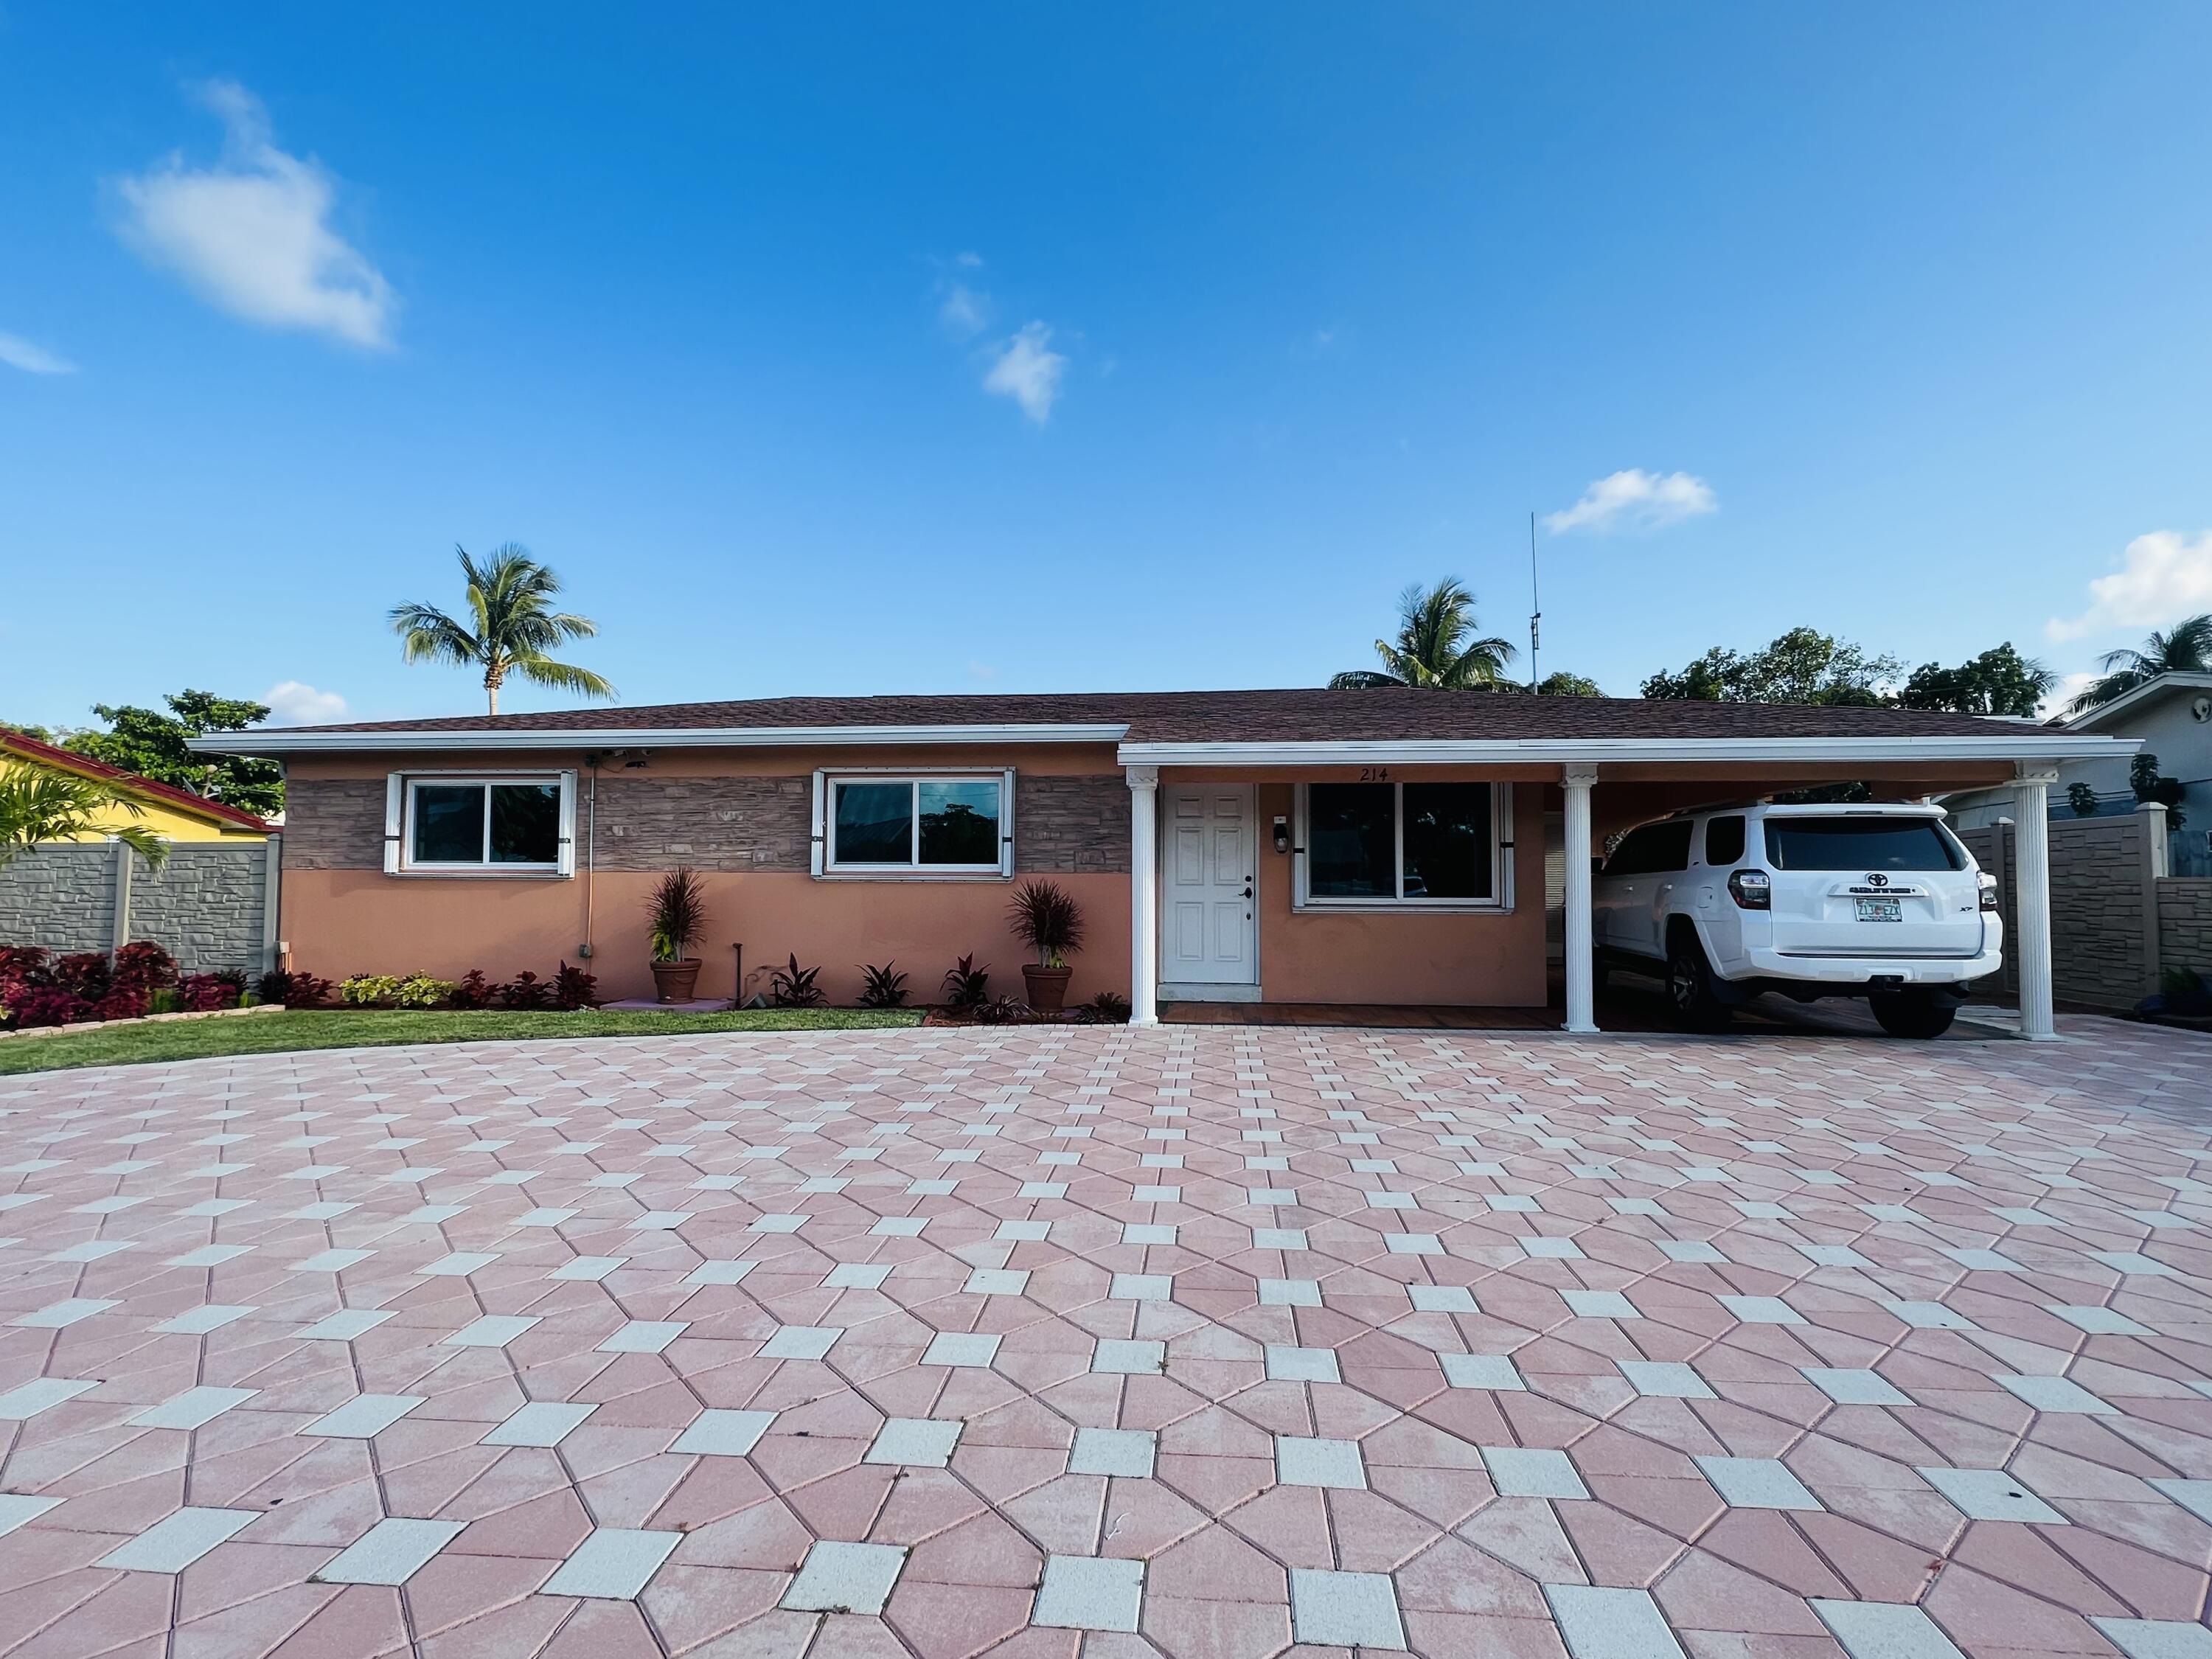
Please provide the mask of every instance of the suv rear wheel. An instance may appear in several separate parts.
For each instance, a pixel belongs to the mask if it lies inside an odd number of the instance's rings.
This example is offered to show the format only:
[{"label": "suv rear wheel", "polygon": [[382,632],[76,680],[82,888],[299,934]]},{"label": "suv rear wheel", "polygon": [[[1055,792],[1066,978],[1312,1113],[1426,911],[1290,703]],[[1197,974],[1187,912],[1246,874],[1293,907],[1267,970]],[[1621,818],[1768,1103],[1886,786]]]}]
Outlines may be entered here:
[{"label": "suv rear wheel", "polygon": [[1931,1039],[1941,1036],[1949,1029],[1955,1019],[1956,1005],[1948,1000],[1921,990],[1875,995],[1869,999],[1874,1017],[1885,1032],[1896,1038]]},{"label": "suv rear wheel", "polygon": [[1727,1028],[1732,1010],[1715,994],[1709,962],[1693,930],[1686,927],[1677,927],[1670,940],[1667,976],[1668,999],[1677,1021],[1691,1030],[1713,1032]]}]

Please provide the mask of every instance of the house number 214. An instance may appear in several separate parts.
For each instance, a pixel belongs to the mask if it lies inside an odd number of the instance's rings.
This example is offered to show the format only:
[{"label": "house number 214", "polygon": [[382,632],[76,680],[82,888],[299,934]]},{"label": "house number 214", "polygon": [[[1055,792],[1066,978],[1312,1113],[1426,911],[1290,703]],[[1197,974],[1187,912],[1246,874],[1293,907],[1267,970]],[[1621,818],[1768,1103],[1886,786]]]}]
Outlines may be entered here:
[{"label": "house number 214", "polygon": [[1361,782],[1381,782],[1389,781],[1389,772],[1388,768],[1370,767],[1362,769],[1359,775]]}]

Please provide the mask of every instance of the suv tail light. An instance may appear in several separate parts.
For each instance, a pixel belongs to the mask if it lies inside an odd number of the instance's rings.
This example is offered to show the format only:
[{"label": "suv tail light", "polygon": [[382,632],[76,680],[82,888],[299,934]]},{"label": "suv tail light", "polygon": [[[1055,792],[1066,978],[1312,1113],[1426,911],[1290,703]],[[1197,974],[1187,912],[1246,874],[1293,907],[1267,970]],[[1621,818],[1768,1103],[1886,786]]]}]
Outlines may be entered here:
[{"label": "suv tail light", "polygon": [[1733,872],[1728,878],[1726,885],[1731,899],[1739,908],[1752,910],[1766,910],[1771,908],[1771,878],[1763,871],[1746,869]]},{"label": "suv tail light", "polygon": [[1997,885],[1994,878],[1984,872],[1978,877],[1979,909],[1985,913],[1996,913],[2000,908]]}]

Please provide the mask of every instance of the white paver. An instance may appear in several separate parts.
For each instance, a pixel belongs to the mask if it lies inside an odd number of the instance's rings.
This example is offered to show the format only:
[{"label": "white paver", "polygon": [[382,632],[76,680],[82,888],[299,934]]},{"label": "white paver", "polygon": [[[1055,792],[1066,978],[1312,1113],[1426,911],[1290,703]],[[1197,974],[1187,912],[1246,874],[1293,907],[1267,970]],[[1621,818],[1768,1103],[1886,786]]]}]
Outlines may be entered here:
[{"label": "white paver", "polygon": [[1054,1628],[1135,1632],[1139,1628],[1145,1567],[1141,1560],[1048,1555],[1030,1621],[1035,1626]]},{"label": "white paver", "polygon": [[842,1613],[869,1616],[880,1615],[904,1565],[908,1553],[904,1547],[819,1540],[810,1547],[803,1563],[779,1603],[787,1610]]},{"label": "white paver", "polygon": [[1335,1571],[1293,1568],[1290,1575],[1294,1636],[1300,1644],[1402,1651],[1408,1647],[1393,1581],[1388,1574]]},{"label": "white paver", "polygon": [[465,1529],[465,1522],[388,1516],[313,1575],[316,1580],[326,1583],[395,1586],[405,1583]]},{"label": "white paver", "polygon": [[634,1601],[683,1538],[679,1532],[603,1528],[594,1528],[575,1550],[539,1589],[539,1594],[621,1601]]}]

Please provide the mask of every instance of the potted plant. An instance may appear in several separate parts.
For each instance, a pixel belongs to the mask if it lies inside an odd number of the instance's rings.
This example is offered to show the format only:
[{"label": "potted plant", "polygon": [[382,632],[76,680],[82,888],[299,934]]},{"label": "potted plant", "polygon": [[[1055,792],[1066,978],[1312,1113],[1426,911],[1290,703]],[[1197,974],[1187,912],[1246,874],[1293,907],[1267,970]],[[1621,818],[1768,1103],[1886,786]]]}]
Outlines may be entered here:
[{"label": "potted plant", "polygon": [[1023,966],[1028,1005],[1040,1013],[1058,1014],[1062,1011],[1072,970],[1064,959],[1079,950],[1085,936],[1081,908],[1069,894],[1051,882],[1031,880],[1016,890],[1009,906],[1009,919],[1015,935],[1036,952],[1037,961]]},{"label": "potted plant", "polygon": [[706,921],[703,884],[689,867],[679,867],[665,874],[653,887],[649,902],[649,938],[657,1000],[664,1004],[694,1001],[702,961],[688,953],[703,933]]}]

